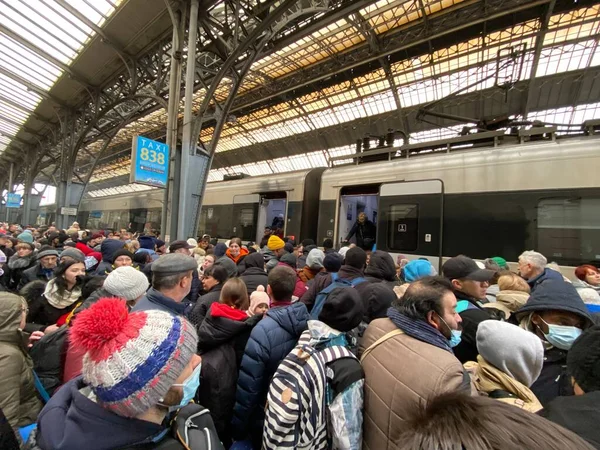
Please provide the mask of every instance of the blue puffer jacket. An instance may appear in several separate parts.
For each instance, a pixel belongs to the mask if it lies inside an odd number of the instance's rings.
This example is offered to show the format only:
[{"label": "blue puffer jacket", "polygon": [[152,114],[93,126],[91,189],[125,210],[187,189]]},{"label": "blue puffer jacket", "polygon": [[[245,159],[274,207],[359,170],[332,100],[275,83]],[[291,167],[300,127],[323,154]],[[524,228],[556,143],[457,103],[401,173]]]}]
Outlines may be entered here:
[{"label": "blue puffer jacket", "polygon": [[289,306],[270,309],[266,315],[253,329],[246,346],[239,373],[236,395],[236,401],[232,423],[236,440],[244,439],[250,431],[255,432],[262,435],[264,416],[264,408],[270,381],[280,363],[294,347],[303,331],[307,329],[308,311],[304,303],[296,303]]}]

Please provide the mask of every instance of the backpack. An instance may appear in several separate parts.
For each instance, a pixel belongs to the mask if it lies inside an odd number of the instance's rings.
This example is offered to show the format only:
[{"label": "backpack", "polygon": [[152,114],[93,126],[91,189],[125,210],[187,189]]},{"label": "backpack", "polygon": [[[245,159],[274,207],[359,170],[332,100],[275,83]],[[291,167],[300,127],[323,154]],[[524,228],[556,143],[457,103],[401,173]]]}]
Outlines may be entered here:
[{"label": "backpack", "polygon": [[327,364],[342,358],[357,358],[344,346],[333,346],[318,350],[308,344],[309,331],[305,331],[298,344],[283,360],[272,378],[268,393],[263,436],[263,449],[293,448],[297,450],[323,450],[329,448],[327,424],[328,420],[328,407],[326,399],[327,383]]},{"label": "backpack", "polygon": [[310,315],[310,320],[318,320],[319,315],[329,295],[334,289],[342,287],[355,287],[359,284],[366,281],[366,279],[362,277],[359,277],[352,280],[340,279],[337,273],[332,273],[331,278],[332,282],[326,287],[320,291],[317,295],[312,309]]}]

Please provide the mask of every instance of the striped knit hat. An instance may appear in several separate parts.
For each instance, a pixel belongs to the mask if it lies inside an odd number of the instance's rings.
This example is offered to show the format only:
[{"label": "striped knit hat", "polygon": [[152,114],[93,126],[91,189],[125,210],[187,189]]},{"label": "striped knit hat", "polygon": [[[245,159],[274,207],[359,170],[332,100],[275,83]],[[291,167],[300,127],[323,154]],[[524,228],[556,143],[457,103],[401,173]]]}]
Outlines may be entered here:
[{"label": "striped knit hat", "polygon": [[76,347],[82,348],[86,352],[83,361],[83,377],[85,382],[90,385],[97,398],[99,404],[121,416],[134,417],[143,413],[160,402],[189,363],[197,347],[197,335],[193,326],[185,319],[157,310],[139,311],[128,314],[126,303],[117,298],[103,298],[89,308],[78,315],[70,332],[70,342]]}]

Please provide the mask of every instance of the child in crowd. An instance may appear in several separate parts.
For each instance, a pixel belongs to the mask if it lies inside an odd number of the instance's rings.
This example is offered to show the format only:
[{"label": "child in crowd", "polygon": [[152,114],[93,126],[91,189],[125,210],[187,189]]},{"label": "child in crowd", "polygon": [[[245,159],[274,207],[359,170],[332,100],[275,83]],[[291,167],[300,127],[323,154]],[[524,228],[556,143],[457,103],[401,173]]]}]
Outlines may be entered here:
[{"label": "child in crowd", "polygon": [[269,310],[270,304],[270,299],[269,295],[265,292],[265,288],[261,285],[259,285],[256,290],[250,296],[250,306],[247,312],[248,316],[251,317],[255,315],[263,315]]}]

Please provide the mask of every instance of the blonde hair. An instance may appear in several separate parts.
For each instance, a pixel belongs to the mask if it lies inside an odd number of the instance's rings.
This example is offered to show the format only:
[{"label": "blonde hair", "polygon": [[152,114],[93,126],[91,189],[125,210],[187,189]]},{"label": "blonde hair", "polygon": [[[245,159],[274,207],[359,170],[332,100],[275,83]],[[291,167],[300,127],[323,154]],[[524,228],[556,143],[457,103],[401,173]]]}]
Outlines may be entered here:
[{"label": "blonde hair", "polygon": [[498,284],[500,291],[510,290],[523,292],[530,293],[530,287],[524,279],[517,275],[511,272],[503,272],[498,279]]}]

